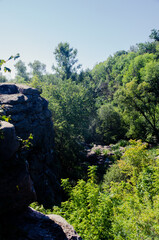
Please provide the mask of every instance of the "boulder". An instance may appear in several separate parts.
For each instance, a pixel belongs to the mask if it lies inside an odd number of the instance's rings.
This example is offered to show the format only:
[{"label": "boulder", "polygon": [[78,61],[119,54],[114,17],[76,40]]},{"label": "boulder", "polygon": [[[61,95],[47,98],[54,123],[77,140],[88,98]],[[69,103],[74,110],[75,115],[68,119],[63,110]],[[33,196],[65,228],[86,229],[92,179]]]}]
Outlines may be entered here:
[{"label": "boulder", "polygon": [[61,227],[69,240],[82,240],[82,239],[77,233],[74,229],[72,225],[71,225],[62,217],[58,215],[54,214],[50,214],[49,216],[48,214],[48,217],[60,226],[61,226]]},{"label": "boulder", "polygon": [[38,212],[29,207],[24,211],[19,213],[15,215],[11,214],[3,216],[3,217],[0,221],[0,239],[5,240],[82,240],[74,230],[72,226],[67,223],[64,219],[57,215],[48,215],[48,216]]},{"label": "boulder", "polygon": [[25,211],[18,213],[15,215],[12,214],[3,216],[3,217],[0,222],[1,227],[0,231],[1,229],[0,239],[9,240],[66,240],[68,239],[60,226],[53,221],[48,217],[47,216],[32,209],[28,207]]}]

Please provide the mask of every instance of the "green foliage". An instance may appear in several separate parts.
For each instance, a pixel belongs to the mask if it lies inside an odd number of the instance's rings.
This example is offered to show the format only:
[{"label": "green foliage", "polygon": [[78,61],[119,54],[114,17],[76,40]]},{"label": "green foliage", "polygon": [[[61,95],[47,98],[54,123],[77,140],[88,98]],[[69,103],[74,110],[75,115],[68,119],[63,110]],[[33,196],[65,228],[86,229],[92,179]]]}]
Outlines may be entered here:
[{"label": "green foliage", "polygon": [[[76,230],[84,240],[87,239],[103,240],[110,239],[108,240],[143,239],[150,240],[152,239],[157,240],[159,236],[159,229],[158,225],[159,213],[159,207],[158,203],[159,199],[159,159],[150,159],[148,150],[146,149],[146,145],[139,141],[130,140],[130,143],[120,161],[112,166],[107,172],[104,178],[103,187],[101,188],[96,182],[96,167],[94,166],[89,167],[88,172],[88,181],[80,180],[78,181],[76,186],[71,188],[68,179],[62,181],[62,185],[69,194],[69,199],[61,204],[61,207],[54,207],[53,213],[62,215],[69,223],[73,225]],[[36,209],[41,211],[44,213],[51,213],[52,209],[47,211],[41,206],[37,206],[37,204],[31,205]]]},{"label": "green foliage", "polygon": [[[8,116],[8,117],[1,114],[1,111],[0,113],[0,128],[1,126],[1,121],[4,121],[9,122],[10,118],[10,116]],[[3,133],[0,129],[0,139],[4,138],[3,137]],[[0,110],[1,110],[1,109],[0,108]]]},{"label": "green foliage", "polygon": [[136,141],[134,140],[130,140],[131,145],[127,148],[121,159],[118,164],[121,169],[127,176],[132,177],[132,181],[136,181],[136,179],[139,175],[140,172],[151,163],[151,160],[146,150],[147,146],[147,143],[143,144],[140,140]]},{"label": "green foliage", "polygon": [[15,81],[19,83],[25,83],[27,82],[28,84],[29,80],[29,76],[27,72],[27,69],[24,62],[20,60],[13,66],[15,66],[16,72],[16,76]]},{"label": "green foliage", "polygon": [[88,174],[89,177],[87,183],[83,180],[79,180],[77,184],[70,193],[70,197],[68,201],[62,203],[61,209],[55,208],[55,212],[61,215],[67,219],[74,227],[79,234],[84,239],[92,240],[92,239],[96,240],[103,239],[112,239],[111,233],[109,230],[111,226],[112,203],[109,195],[105,195],[100,192],[100,188],[96,183],[95,177],[95,173],[96,167],[92,166],[93,167],[89,167]]},{"label": "green foliage", "polygon": [[24,140],[19,138],[19,140],[20,140],[22,145],[21,148],[22,149],[24,149],[28,150],[32,147],[33,143],[32,145],[33,137],[32,132],[26,140]]},{"label": "green foliage", "polygon": [[148,199],[145,197],[144,201],[145,200],[144,204],[140,203],[139,199],[136,194],[128,194],[130,195],[124,197],[123,202],[123,203],[116,208],[114,213],[113,230],[114,235],[114,239],[119,240],[126,239],[130,240],[133,239],[137,240],[140,239],[144,239],[149,240],[153,239],[157,240],[159,236],[158,220],[159,214],[159,208],[158,208],[156,200],[154,201],[155,205],[153,209]]},{"label": "green foliage", "polygon": [[153,29],[151,31],[151,35],[149,37],[154,40],[157,41],[159,41],[159,30]]},{"label": "green foliage", "polygon": [[138,53],[140,54],[151,53],[156,53],[156,46],[157,46],[155,42],[147,42],[145,43],[141,43],[137,44],[138,49]]},{"label": "green foliage", "polygon": [[[144,43],[140,43],[133,47],[128,51],[121,50],[116,52],[113,56],[108,57],[106,61],[98,64],[91,70],[82,71],[78,73],[79,66],[77,56],[77,50],[70,47],[69,43],[59,43],[54,52],[57,65],[54,69],[56,74],[46,74],[45,69],[45,65],[36,60],[32,63],[30,63],[31,71],[30,75],[26,71],[25,64],[21,64],[17,72],[16,81],[21,82],[30,82],[32,87],[33,86],[44,92],[43,96],[51,102],[49,106],[53,114],[53,119],[55,123],[55,128],[58,135],[57,146],[60,146],[61,138],[68,139],[68,142],[76,142],[81,143],[81,139],[89,143],[94,142],[100,144],[106,144],[115,143],[121,139],[133,138],[134,139],[141,139],[150,142],[157,142],[159,138],[159,125],[158,121],[159,113],[159,89],[158,85],[159,67],[159,45],[157,40],[158,30],[152,29],[153,41]],[[76,88],[80,88],[87,94],[86,107],[80,100],[79,95],[72,93],[74,87],[73,80],[76,84]],[[74,159],[74,153],[79,151],[72,144],[68,144],[64,141],[65,148],[60,150],[71,149],[71,154]],[[72,133],[66,137],[67,128]],[[84,113],[89,112],[89,116],[81,117]],[[66,80],[66,86],[62,81]],[[32,79],[28,78],[31,74]],[[70,77],[70,83],[67,82]],[[72,141],[72,135],[75,140]]]},{"label": "green foliage", "polygon": [[115,150],[119,150],[119,145],[117,144],[111,144],[110,147],[111,145],[111,149],[115,151]]},{"label": "green foliage", "polygon": [[[159,163],[157,149],[154,153],[147,150],[147,145],[139,141],[132,140],[128,143],[125,139],[129,138],[147,140],[145,141],[159,142],[159,56],[158,31],[153,29],[150,37],[154,40],[153,42],[139,43],[135,47],[131,47],[130,51],[119,51],[105,61],[96,65],[92,70],[86,70],[78,74],[77,55],[77,50],[70,47],[69,43],[60,43],[57,47],[54,52],[58,67],[54,67],[55,74],[46,75],[44,69],[40,63],[36,61],[31,65],[32,69],[32,74],[31,85],[43,91],[42,96],[48,99],[51,112],[54,124],[55,134],[56,151],[63,167],[63,177],[68,178],[62,180],[62,185],[69,196],[68,200],[62,203],[60,208],[54,206],[54,213],[58,213],[68,220],[84,240],[100,240],[113,239],[118,240],[159,239],[159,229],[158,225],[159,213]],[[95,150],[97,154],[103,154],[114,162],[106,172],[102,183],[98,185],[96,180],[95,167],[89,167],[88,172],[88,181],[78,180],[76,185],[73,188],[69,182],[68,176],[72,180],[79,178],[82,164],[81,150],[83,150],[82,143],[88,142],[109,143],[115,143],[111,147],[112,154],[106,150],[102,153],[99,149]],[[38,206],[34,204],[33,207],[45,213],[49,213],[53,210],[46,211],[42,206]]]},{"label": "green foliage", "polygon": [[[56,151],[61,161],[64,168],[64,173],[63,177],[67,177],[69,170],[69,174],[74,174],[77,178],[77,173],[75,173],[75,166],[80,166],[80,158],[79,153],[83,148],[81,143],[89,136],[89,127],[93,114],[94,110],[93,105],[94,100],[91,94],[82,84],[78,84],[70,79],[63,81],[60,79],[54,84],[48,84],[42,85],[42,96],[49,100],[49,107],[52,112],[53,119],[55,132]],[[72,173],[70,173],[71,169]]]},{"label": "green foliage", "polygon": [[10,118],[10,116],[5,116],[0,114],[0,121],[4,121],[9,122]]},{"label": "green foliage", "polygon": [[29,63],[28,65],[31,69],[32,73],[31,71],[32,76],[36,76],[41,79],[42,77],[46,72],[46,65],[37,60],[36,59],[33,63]]},{"label": "green foliage", "polygon": [[113,165],[105,175],[102,189],[95,183],[94,168],[89,169],[89,177],[87,183],[83,180],[79,180],[77,184],[70,192],[70,197],[68,201],[62,203],[61,208],[55,208],[57,213],[62,215],[71,223],[84,239],[96,239],[100,240],[109,239],[137,239],[158,239],[159,233],[158,223],[159,211],[158,203],[157,202],[159,198],[159,189],[158,185],[159,181],[159,161],[154,162],[149,157],[148,151],[146,149],[146,145],[139,141],[133,141],[129,141],[131,145],[126,149],[125,153],[117,164]]},{"label": "green foliage", "polygon": [[94,149],[94,152],[98,155],[102,154],[101,153],[101,149],[99,147],[98,149]]},{"label": "green foliage", "polygon": [[54,52],[55,58],[57,62],[57,67],[53,66],[53,70],[55,70],[58,75],[59,73],[60,78],[64,79],[68,79],[72,77],[75,72],[82,66],[80,65],[75,66],[78,61],[77,56],[77,49],[74,49],[70,47],[69,43],[65,42],[65,43],[60,42],[62,43],[59,43]]},{"label": "green foliage", "polygon": [[125,147],[130,144],[129,143],[127,140],[122,140],[122,139],[116,144],[120,147]]},{"label": "green foliage", "polygon": [[97,133],[101,135],[102,139],[102,140],[105,144],[109,144],[111,142],[115,142],[119,140],[124,135],[124,131],[122,128],[122,122],[120,114],[115,110],[111,104],[105,104],[101,106],[98,111],[98,116]]},{"label": "green foliage", "polygon": [[101,152],[103,153],[106,158],[107,156],[109,152],[109,151],[105,149]]},{"label": "green foliage", "polygon": [[[0,62],[0,72],[2,70],[2,66],[12,59],[16,60],[16,59],[20,57],[19,53],[14,56],[9,57],[8,60],[1,59]],[[4,73],[5,72],[11,72],[11,69],[5,66],[3,68]]]},{"label": "green foliage", "polygon": [[126,76],[128,76],[127,81],[129,81],[124,87],[118,90],[115,96],[116,100],[121,107],[123,115],[124,121],[129,125],[129,129],[127,133],[127,137],[140,138],[149,140],[153,138],[158,140],[159,128],[157,119],[158,119],[159,114],[158,81],[158,77],[159,71],[158,62],[154,61],[150,55],[145,54],[144,57],[138,56],[137,63],[136,61],[138,67],[136,73],[132,71],[132,77],[129,71]]},{"label": "green foliage", "polygon": [[53,210],[51,209],[46,209],[42,206],[44,205],[39,205],[38,202],[34,202],[30,204],[30,207],[37,211],[38,211],[44,214],[51,214]]},{"label": "green foliage", "polygon": [[103,187],[110,186],[111,184],[111,182],[121,182],[122,180],[126,180],[126,176],[119,167],[118,164],[113,164],[109,169],[104,176],[103,181]]}]

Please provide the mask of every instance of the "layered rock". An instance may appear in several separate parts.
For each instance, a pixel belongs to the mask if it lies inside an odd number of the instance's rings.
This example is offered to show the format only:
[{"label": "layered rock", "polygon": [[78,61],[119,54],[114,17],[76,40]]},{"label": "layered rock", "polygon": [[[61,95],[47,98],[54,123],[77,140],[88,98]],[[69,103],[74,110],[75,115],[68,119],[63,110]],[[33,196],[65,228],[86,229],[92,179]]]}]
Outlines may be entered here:
[{"label": "layered rock", "polygon": [[51,120],[51,114],[48,108],[48,103],[45,99],[41,97],[39,91],[24,85],[16,84],[8,84],[0,84],[0,104],[3,114],[7,116],[11,116],[10,122],[14,125],[17,136],[24,140],[28,138],[31,133],[33,136],[33,147],[29,152],[26,158],[29,163],[29,171],[34,184],[35,189],[37,194],[38,201],[46,207],[50,207],[54,204],[60,201],[60,187],[57,178],[58,169],[59,167],[57,162],[55,162],[54,155],[54,141],[53,124]]},{"label": "layered rock", "polygon": [[[11,123],[4,122],[0,121],[0,239],[3,240],[55,240],[82,240],[68,223],[64,219],[60,220],[60,216],[53,215],[47,216],[36,211],[30,208],[29,204],[37,200],[45,205],[52,205],[59,197],[59,186],[57,182],[57,178],[55,174],[56,170],[56,165],[53,156],[53,128],[51,119],[51,115],[47,107],[47,101],[41,97],[38,91],[25,86],[10,84],[0,84],[0,101],[3,112],[1,112],[7,116],[11,114]],[[32,149],[28,151],[22,150],[22,147],[19,148],[19,143],[17,135],[24,139],[28,138],[28,137],[31,132],[33,135],[33,145]]]}]

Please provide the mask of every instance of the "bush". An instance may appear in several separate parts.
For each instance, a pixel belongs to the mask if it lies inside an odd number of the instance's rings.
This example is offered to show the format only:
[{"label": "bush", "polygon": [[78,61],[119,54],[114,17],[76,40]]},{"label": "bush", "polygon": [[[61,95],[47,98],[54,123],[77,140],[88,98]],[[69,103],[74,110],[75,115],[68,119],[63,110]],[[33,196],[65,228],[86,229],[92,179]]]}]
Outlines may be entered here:
[{"label": "bush", "polygon": [[[61,208],[57,207],[54,207],[54,213],[62,215],[69,223],[73,225],[76,230],[84,240],[133,240],[145,239],[144,240],[159,240],[159,227],[158,223],[159,215],[159,159],[153,160],[150,158],[146,149],[146,145],[139,141],[130,140],[131,145],[126,150],[124,154],[120,160],[110,168],[104,177],[103,188],[96,184],[96,167],[94,166],[89,167],[87,181],[79,180],[76,186],[72,188],[69,183],[68,179],[62,180],[62,185],[69,195],[69,199],[61,204]],[[41,211],[45,212],[42,206],[38,207],[35,205],[34,207]]]},{"label": "bush", "polygon": [[111,104],[105,104],[100,107],[98,111],[98,122],[96,132],[100,135],[102,143],[108,144],[116,142],[123,137],[124,133],[124,131],[122,127],[122,120],[120,115],[114,108]]},{"label": "bush", "polygon": [[110,186],[111,182],[121,182],[122,180],[126,180],[126,176],[121,170],[118,165],[119,164],[113,164],[109,169],[106,174],[105,173],[103,180],[104,178],[103,183],[103,187],[107,185]]},{"label": "bush", "polygon": [[[83,239],[90,240],[104,240],[109,239],[109,240],[113,239],[111,231],[110,232],[111,227],[112,207],[112,203],[109,194],[101,193],[100,188],[96,183],[95,172],[97,167],[94,166],[90,166],[88,172],[88,177],[89,177],[87,182],[83,180],[79,180],[77,184],[70,192],[70,197],[68,201],[62,203],[61,208],[54,207],[55,214],[59,214],[66,218],[69,223],[73,225],[76,230]],[[66,182],[64,180],[64,188],[68,189]]]}]

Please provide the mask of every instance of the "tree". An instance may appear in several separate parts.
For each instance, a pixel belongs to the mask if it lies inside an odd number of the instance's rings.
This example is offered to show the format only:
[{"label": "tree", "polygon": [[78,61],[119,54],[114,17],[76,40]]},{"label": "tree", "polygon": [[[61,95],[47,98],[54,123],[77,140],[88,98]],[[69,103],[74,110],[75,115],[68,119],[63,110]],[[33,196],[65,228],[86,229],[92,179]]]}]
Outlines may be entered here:
[{"label": "tree", "polygon": [[153,29],[152,28],[151,33],[149,37],[154,40],[157,41],[159,41],[159,30]]},{"label": "tree", "polygon": [[[56,152],[59,158],[62,162],[63,170],[63,177],[69,176],[72,174],[75,179],[77,177],[77,172],[75,172],[77,166],[79,167],[80,157],[80,151],[82,147],[81,143],[84,139],[88,137],[89,127],[90,122],[92,117],[93,105],[93,97],[86,88],[83,87],[82,84],[78,84],[70,79],[64,81],[59,79],[57,84],[45,84],[43,87],[43,95],[49,102],[49,107],[52,112],[55,134]],[[78,170],[79,175],[79,168]]]},{"label": "tree", "polygon": [[138,53],[140,54],[149,53],[155,53],[156,51],[156,43],[154,42],[144,42],[146,43],[141,43],[137,44],[138,49]]},{"label": "tree", "polygon": [[55,58],[57,62],[57,66],[56,68],[53,64],[53,70],[55,70],[58,75],[64,80],[64,79],[68,79],[72,77],[74,73],[78,72],[76,71],[82,66],[80,65],[76,65],[78,61],[77,56],[77,49],[74,49],[70,47],[69,43],[65,42],[65,43],[60,42],[62,43],[59,43],[57,47],[56,47],[54,52]]},{"label": "tree", "polygon": [[27,71],[27,69],[24,62],[20,60],[21,61],[19,61],[14,65],[17,72],[16,75],[16,80],[19,82],[27,82],[29,81],[29,77]]},{"label": "tree", "polygon": [[33,76],[36,75],[40,78],[46,73],[46,65],[37,60],[36,59],[33,63],[29,63],[28,65],[31,69],[32,70],[32,74]]},{"label": "tree", "polygon": [[98,116],[97,133],[99,133],[100,134],[102,142],[109,144],[113,142],[115,142],[122,138],[124,134],[122,127],[122,123],[120,114],[114,109],[112,105],[107,103],[107,104],[102,105],[98,110]]},{"label": "tree", "polygon": [[[123,113],[126,120],[130,124],[130,128],[129,133],[133,135],[133,137],[142,138],[145,140],[148,136],[153,138],[159,141],[159,126],[158,122],[159,114],[159,99],[158,95],[159,89],[159,85],[157,81],[157,77],[159,73],[159,64],[157,63],[152,64],[148,63],[145,69],[143,76],[145,80],[140,83],[139,84],[136,78],[135,78],[130,82],[126,84],[123,88],[116,93],[116,99],[121,105],[124,109]],[[135,137],[134,133],[136,132],[134,130],[132,131],[131,125],[133,125],[135,129],[138,128],[137,134]],[[143,136],[141,135],[143,130]]]}]

